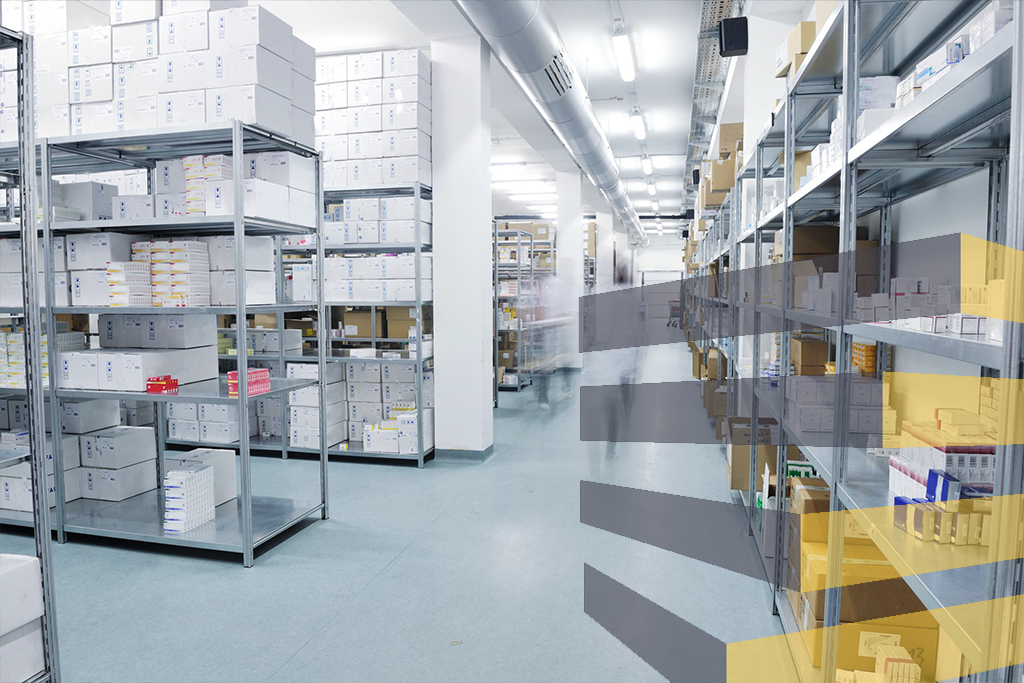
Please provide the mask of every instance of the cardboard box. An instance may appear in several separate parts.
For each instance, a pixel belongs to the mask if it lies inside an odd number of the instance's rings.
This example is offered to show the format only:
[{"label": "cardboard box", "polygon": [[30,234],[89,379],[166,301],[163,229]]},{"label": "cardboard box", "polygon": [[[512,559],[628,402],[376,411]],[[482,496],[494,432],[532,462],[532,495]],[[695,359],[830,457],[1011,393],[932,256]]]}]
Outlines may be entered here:
[{"label": "cardboard box", "polygon": [[[246,270],[244,274],[246,305],[272,304],[276,302],[276,274],[269,271]],[[210,276],[211,282],[211,306],[236,306],[236,270],[229,271],[212,271]]]},{"label": "cardboard box", "polygon": [[112,469],[80,468],[82,498],[118,502],[156,488],[156,459],[151,459],[120,469]]},{"label": "cardboard box", "polygon": [[292,98],[292,76],[290,62],[260,45],[251,45],[235,49],[215,51],[210,53],[206,78],[206,87],[213,88],[247,85],[258,85],[278,94],[288,100]]},{"label": "cardboard box", "polygon": [[727,192],[733,188],[736,182],[735,177],[736,172],[735,159],[730,158],[712,161],[710,165],[710,175],[709,180],[712,192]]},{"label": "cardboard box", "polygon": [[109,66],[112,56],[112,46],[111,25],[100,25],[87,28],[73,30],[68,32],[68,64],[72,67],[105,64]]},{"label": "cardboard box", "polygon": [[217,332],[218,328],[216,315],[141,315],[141,331],[140,348],[184,349],[217,344]]},{"label": "cardboard box", "polygon": [[208,50],[209,46],[209,38],[208,11],[196,11],[164,16],[159,17],[159,52],[164,55],[187,52]]},{"label": "cardboard box", "polygon": [[364,53],[349,55],[347,65],[347,80],[352,81],[366,79],[379,79],[383,77],[383,56],[382,52],[366,52]]},{"label": "cardboard box", "polygon": [[62,401],[61,423],[63,431],[70,434],[82,434],[111,427],[118,425],[120,418],[118,401],[114,399],[95,399],[83,401]]},{"label": "cardboard box", "polygon": [[293,34],[291,26],[262,7],[252,6],[210,12],[210,50],[227,50],[258,45],[287,60],[291,60],[293,49]]},{"label": "cardboard box", "polygon": [[79,436],[81,466],[116,470],[156,457],[156,445],[155,432],[152,427],[143,427],[118,426],[109,429]]},{"label": "cardboard box", "polygon": [[[246,272],[255,271],[274,271],[275,263],[273,237],[245,236],[244,241],[244,261]],[[236,267],[236,242],[233,234],[224,236],[201,237],[200,240],[208,244],[211,271],[234,271]]]},{"label": "cardboard box", "polygon": [[206,123],[206,90],[190,90],[181,92],[176,92],[159,95],[157,102],[157,128],[193,125],[198,125]]},{"label": "cardboard box", "polygon": [[719,131],[718,144],[719,142],[718,159],[731,158],[735,161],[736,159],[734,152],[737,144],[741,144],[743,137],[743,122],[735,123],[721,123],[718,127]]},{"label": "cardboard box", "polygon": [[[750,490],[750,447],[751,431],[749,418],[729,418],[727,453],[727,472],[731,490]],[[776,462],[777,448],[773,444],[771,427],[764,424],[764,420],[759,421],[756,472],[763,472],[766,465],[774,475]]]},{"label": "cardboard box", "polygon": [[[806,340],[795,338],[791,338],[790,343],[790,357],[793,364],[799,366],[824,366],[829,360],[829,345],[827,342]],[[813,374],[811,373],[798,373],[801,374]]]},{"label": "cardboard box", "polygon": [[235,118],[247,124],[258,124],[262,127],[282,135],[290,136],[292,132],[291,105],[288,98],[259,85],[248,84],[229,87],[211,88],[207,91],[205,101],[205,115],[207,123],[225,122]]},{"label": "cardboard box", "polygon": [[[285,222],[289,220],[289,203],[287,187],[252,178],[245,178],[240,181],[243,186],[243,214],[248,217],[256,217]],[[235,206],[234,185],[237,179],[207,180],[205,185],[206,215],[233,215]]]},{"label": "cardboard box", "polygon": [[792,30],[787,39],[777,48],[775,61],[776,77],[785,76],[790,70],[797,55],[807,53],[814,41],[815,35],[815,22],[802,21]]},{"label": "cardboard box", "polygon": [[[372,334],[371,325],[373,318],[369,311],[346,310],[340,325],[344,338],[370,338]],[[384,311],[378,310],[376,314],[376,337],[385,338],[384,317]],[[392,309],[387,309],[389,314]]]},{"label": "cardboard box", "polygon": [[236,453],[232,450],[198,448],[191,451],[180,453],[165,453],[164,471],[172,471],[178,467],[194,464],[210,466],[214,469],[214,487],[215,507],[237,498],[237,478]]},{"label": "cardboard box", "polygon": [[133,23],[114,26],[111,30],[111,51],[112,61],[116,63],[127,62],[155,58],[158,53],[158,21],[150,20],[139,23]]},{"label": "cardboard box", "polygon": [[382,105],[382,118],[381,122],[383,130],[417,129],[423,131],[429,135],[432,134],[432,117],[430,109],[417,103],[396,103]]}]

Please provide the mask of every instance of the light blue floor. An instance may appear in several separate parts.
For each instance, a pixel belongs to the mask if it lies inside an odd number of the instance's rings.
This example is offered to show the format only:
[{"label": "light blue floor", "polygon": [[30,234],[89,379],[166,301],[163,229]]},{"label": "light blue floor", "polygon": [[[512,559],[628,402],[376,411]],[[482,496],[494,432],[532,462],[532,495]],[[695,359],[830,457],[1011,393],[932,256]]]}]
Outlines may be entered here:
[{"label": "light blue floor", "polygon": [[[665,679],[583,613],[583,566],[585,562],[726,642],[779,634],[766,584],[582,525],[579,521],[579,488],[581,479],[729,501],[721,446],[621,444],[610,455],[605,445],[580,443],[577,389],[545,411],[538,406],[532,389],[519,394],[503,393],[495,418],[495,454],[484,463],[433,461],[424,469],[362,463],[330,463],[332,519],[313,523],[258,555],[252,570],[226,557],[77,541],[54,547],[61,657],[65,681],[211,682],[216,681],[660,681]],[[689,380],[690,358],[684,346],[649,349],[640,379],[647,382]],[[590,354],[577,384],[617,383],[619,364],[633,360],[629,351]],[[306,478],[314,462],[290,461],[269,464],[256,474],[283,485]],[[2,552],[31,552],[30,538],[5,532],[0,539]],[[701,413],[683,419],[706,420]]]}]

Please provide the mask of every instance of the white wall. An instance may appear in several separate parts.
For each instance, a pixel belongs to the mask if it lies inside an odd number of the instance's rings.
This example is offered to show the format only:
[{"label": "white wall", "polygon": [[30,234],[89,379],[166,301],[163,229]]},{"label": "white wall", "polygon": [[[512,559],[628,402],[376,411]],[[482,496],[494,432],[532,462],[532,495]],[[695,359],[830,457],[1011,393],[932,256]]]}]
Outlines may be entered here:
[{"label": "white wall", "polygon": [[638,251],[638,270],[684,271],[683,258],[684,251],[682,247],[651,247]]}]

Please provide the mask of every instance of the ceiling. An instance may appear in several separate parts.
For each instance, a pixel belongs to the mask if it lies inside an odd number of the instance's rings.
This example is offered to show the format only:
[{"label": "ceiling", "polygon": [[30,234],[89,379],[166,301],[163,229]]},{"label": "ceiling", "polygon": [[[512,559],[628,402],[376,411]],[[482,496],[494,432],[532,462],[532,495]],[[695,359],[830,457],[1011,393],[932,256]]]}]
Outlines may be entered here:
[{"label": "ceiling", "polygon": [[[640,166],[641,143],[636,140],[629,122],[630,107],[628,85],[621,80],[612,50],[613,16],[620,15],[631,39],[636,65],[635,94],[647,128],[646,146],[653,163],[661,214],[674,214],[681,210],[692,88],[701,3],[696,0],[549,0],[547,4],[569,55],[587,87],[597,117],[603,125],[615,156],[620,160],[621,175],[637,212],[643,217],[652,213],[645,177]],[[450,0],[407,0],[385,1],[339,0],[331,2],[303,3],[290,0],[255,0],[292,25],[297,35],[323,53],[420,46],[427,47],[430,40],[465,35],[472,30]],[[508,74],[492,59],[492,99],[495,107],[492,119],[493,198],[495,215],[543,213],[529,208],[554,206],[553,198],[514,200],[510,186],[501,184],[502,179],[528,171],[527,176],[554,180],[554,173],[576,168],[569,155]],[[595,189],[587,187],[583,197],[592,211],[604,202]],[[671,233],[676,224],[664,221],[665,229]],[[518,172],[505,162],[520,161]]]}]

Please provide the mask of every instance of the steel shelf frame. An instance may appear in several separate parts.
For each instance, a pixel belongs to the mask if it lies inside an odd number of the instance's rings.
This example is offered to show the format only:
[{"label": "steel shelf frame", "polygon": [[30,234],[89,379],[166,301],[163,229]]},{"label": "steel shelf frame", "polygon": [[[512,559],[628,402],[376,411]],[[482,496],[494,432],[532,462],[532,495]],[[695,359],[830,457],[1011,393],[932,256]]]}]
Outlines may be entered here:
[{"label": "steel shelf frame", "polygon": [[[794,152],[822,142],[820,135],[835,115],[834,100],[842,98],[846,112],[856,111],[860,73],[903,75],[989,3],[977,0],[941,4],[841,0],[826,21],[803,63],[787,84],[787,94],[773,111],[771,123],[749,154],[723,207],[702,217],[715,219],[698,248],[699,275],[707,276],[707,265],[745,241],[755,242],[755,291],[760,291],[765,252],[762,234],[783,230],[784,263],[793,261],[793,227],[826,216],[840,225],[840,252],[854,251],[857,218],[878,213],[882,247],[892,244],[893,205],[984,169],[989,170],[989,241],[1024,251],[1024,117],[1015,113],[1024,110],[1024,5],[1014,2],[1014,22],[928,89],[927,96],[911,103],[878,130],[858,142],[855,117],[847,117],[842,130],[842,157],[799,189],[793,184]],[[831,510],[865,517],[861,510],[892,504],[887,481],[863,448],[850,446],[839,436],[849,431],[841,397],[848,393],[853,338],[876,340],[883,366],[891,348],[903,347],[976,365],[985,373],[1017,380],[1023,376],[1024,325],[1007,322],[1002,345],[979,337],[923,333],[896,326],[855,321],[851,312],[855,285],[853,267],[841,265],[841,309],[832,316],[793,308],[792,280],[787,269],[781,305],[737,301],[738,287],[731,285],[727,305],[734,315],[741,309],[754,318],[752,377],[760,377],[762,315],[782,320],[782,372],[777,387],[757,385],[749,402],[752,423],[767,416],[779,421],[777,506],[787,507],[785,473],[787,444],[796,445],[832,487]],[[891,528],[877,531],[881,550],[894,565],[905,569],[907,584],[938,617],[941,625],[960,648],[970,683],[1021,680],[1024,667],[1018,665],[992,671],[975,671],[971,661],[1024,662],[1024,638],[1017,632],[1011,640],[992,638],[992,653],[979,650],[988,632],[1011,633],[1010,624],[1022,617],[1020,580],[1024,562],[1014,561],[971,567],[970,588],[938,574],[912,574],[911,569],[922,564],[902,538],[892,538]],[[837,374],[834,441],[831,447],[813,445],[787,418],[784,397],[791,335],[800,325],[820,328],[834,343]],[[713,225],[724,218],[729,201],[741,197],[744,179],[754,183],[754,229],[722,245]],[[773,567],[765,566],[776,588],[772,611],[780,616],[785,632],[793,634],[800,630],[783,587],[788,538],[779,528]],[[996,495],[1024,494],[1024,445],[999,446]],[[958,604],[1015,596],[1017,600],[986,624],[958,624],[943,608]],[[713,310],[721,302],[696,295],[684,285],[689,334],[708,334],[697,322],[697,309]],[[763,179],[780,172],[785,180],[784,201],[770,211],[761,210]],[[837,645],[834,638],[825,638],[821,670],[801,674],[801,680],[834,680]],[[829,543],[828,585],[840,586],[842,540]],[[838,625],[841,588],[826,590],[825,626]],[[754,535],[755,456],[752,445],[750,490],[741,492]],[[1011,545],[1000,556],[1024,558],[1024,540],[1009,533],[998,542]],[[882,250],[879,291],[887,291],[891,265]],[[1018,419],[1024,405],[1003,405],[1003,425]],[[843,539],[842,515],[836,514],[830,538]],[[735,362],[727,365],[731,377],[747,376]],[[1019,297],[1024,285],[1019,280],[1007,285]],[[783,149],[781,165],[767,151]],[[755,544],[764,558],[759,535]]]},{"label": "steel shelf frame", "polygon": [[[432,236],[428,242],[423,227],[425,222],[421,213],[421,199],[432,199],[432,187],[417,182],[406,184],[394,184],[331,190],[323,192],[320,205],[325,208],[329,204],[338,203],[350,198],[372,198],[398,196],[410,196],[414,198],[414,240],[412,244],[374,244],[333,245],[326,250],[332,253],[373,254],[406,253],[415,255],[415,300],[408,301],[327,301],[322,316],[326,330],[333,326],[331,307],[342,306],[370,309],[371,333],[369,338],[350,339],[329,337],[326,342],[317,345],[328,349],[327,362],[371,360],[414,364],[416,368],[416,386],[418,427],[417,454],[392,454],[364,452],[361,444],[352,444],[347,441],[328,448],[328,454],[358,457],[412,460],[422,469],[426,461],[434,452],[434,446],[424,446],[424,431],[425,410],[433,408],[425,406],[423,390],[424,373],[432,370],[433,355],[424,353],[423,307],[433,306],[433,299],[425,300],[423,294],[422,254],[432,253]],[[412,340],[381,337],[377,328],[377,311],[389,307],[401,307],[415,309],[416,323],[416,352],[392,352],[377,348],[382,343],[407,343]],[[342,343],[368,343],[375,353],[373,358],[342,355],[348,351],[334,346]],[[286,458],[289,451],[302,452],[303,449],[287,448],[286,444],[281,450]],[[391,354],[406,353],[405,357],[386,357]],[[301,362],[308,359],[300,358],[285,359],[294,362]],[[320,270],[320,280],[324,271]]]},{"label": "steel shelf frame", "polygon": [[[326,415],[321,415],[319,502],[299,503],[286,498],[277,503],[253,503],[248,403],[260,397],[281,395],[294,389],[319,384],[322,405],[325,385],[312,381],[272,378],[271,392],[249,397],[247,372],[239,372],[237,397],[228,395],[226,378],[184,385],[175,396],[130,392],[92,391],[60,388],[54,380],[48,390],[53,406],[62,398],[125,398],[156,402],[157,462],[158,489],[72,518],[68,507],[83,507],[64,503],[61,439],[53,439],[58,542],[65,542],[69,533],[121,538],[139,542],[222,549],[241,555],[244,567],[253,567],[257,545],[317,512],[324,519],[329,519]],[[138,501],[161,495],[166,447],[165,402],[192,398],[204,402],[239,405],[239,482],[238,511],[214,534],[222,540],[202,539],[206,531],[170,537],[162,531],[162,506],[142,505]],[[40,176],[48,179],[56,174],[130,168],[154,169],[157,160],[190,154],[226,153],[232,156],[235,178],[245,177],[243,153],[255,151],[285,151],[314,159],[316,196],[322,202],[322,164],[317,151],[234,119],[226,123],[156,131],[90,135],[41,140]],[[235,182],[232,216],[175,220],[108,221],[73,224],[53,221],[50,182],[44,182],[41,189],[43,242],[49,243],[51,235],[82,231],[116,230],[144,234],[228,234],[241,245],[247,235],[314,234],[317,238],[316,262],[323,263],[322,212],[311,227],[244,216],[244,186]],[[244,278],[237,278],[235,307],[204,307],[201,312],[233,315],[241,328],[248,315],[264,312],[276,314],[280,322],[285,311],[315,311],[318,315],[317,338],[325,341],[323,285],[318,279],[314,302],[247,306]],[[119,307],[48,308],[48,329],[56,329],[57,312],[129,312]],[[54,300],[54,265],[51,250],[43,251],[48,302]],[[188,308],[146,308],[144,313],[173,315],[199,312]],[[235,335],[238,357],[247,357],[247,335]],[[245,273],[245,249],[235,250],[235,271]],[[317,358],[321,377],[326,371],[326,345],[321,343]],[[51,432],[61,434],[59,411],[51,413]],[[56,348],[49,345],[49,367],[59,367]],[[278,291],[282,293],[280,262],[280,242],[278,238]],[[30,359],[28,367],[42,367]],[[219,520],[227,512],[218,510]]]},{"label": "steel shelf frame", "polygon": [[[38,290],[37,277],[39,258],[39,234],[33,212],[23,209],[35,206],[39,183],[36,174],[37,143],[34,132],[31,99],[34,88],[33,54],[34,36],[0,27],[0,49],[16,49],[18,143],[7,148],[3,184],[7,192],[8,219],[13,219],[13,196],[17,190],[22,209],[16,223],[18,234],[24,247],[21,251],[22,309],[7,309],[8,314],[23,319],[25,327],[26,362],[26,386],[24,390],[28,405],[29,447],[20,453],[8,452],[0,465],[0,469],[26,461],[29,465],[32,488],[32,515],[18,515],[20,523],[33,529],[35,555],[39,562],[43,610],[42,618],[43,670],[32,677],[33,682],[60,683],[61,673],[57,629],[51,532],[54,527],[51,519],[45,463],[44,387],[42,365],[43,311],[47,300]],[[4,515],[3,524],[13,515]],[[50,248],[43,252],[53,257]]]},{"label": "steel shelf frame", "polygon": [[[493,268],[494,358],[494,406],[498,407],[498,393],[502,390],[521,391],[533,383],[532,332],[529,324],[535,317],[537,274],[534,262],[535,240],[533,235],[527,231],[515,229],[499,229],[497,220],[492,222],[493,240]],[[498,382],[499,350],[501,334],[517,333],[516,350],[516,385],[512,386]],[[513,300],[517,313],[518,328],[510,329],[500,328],[498,324],[501,300]],[[499,250],[501,246],[514,247],[516,251],[516,263],[503,265],[499,260]],[[501,281],[516,281],[517,292],[516,296],[499,296]],[[529,254],[529,264],[524,264],[522,257]],[[529,291],[524,293],[524,283],[528,285]],[[529,315],[524,316],[524,309]]]}]

